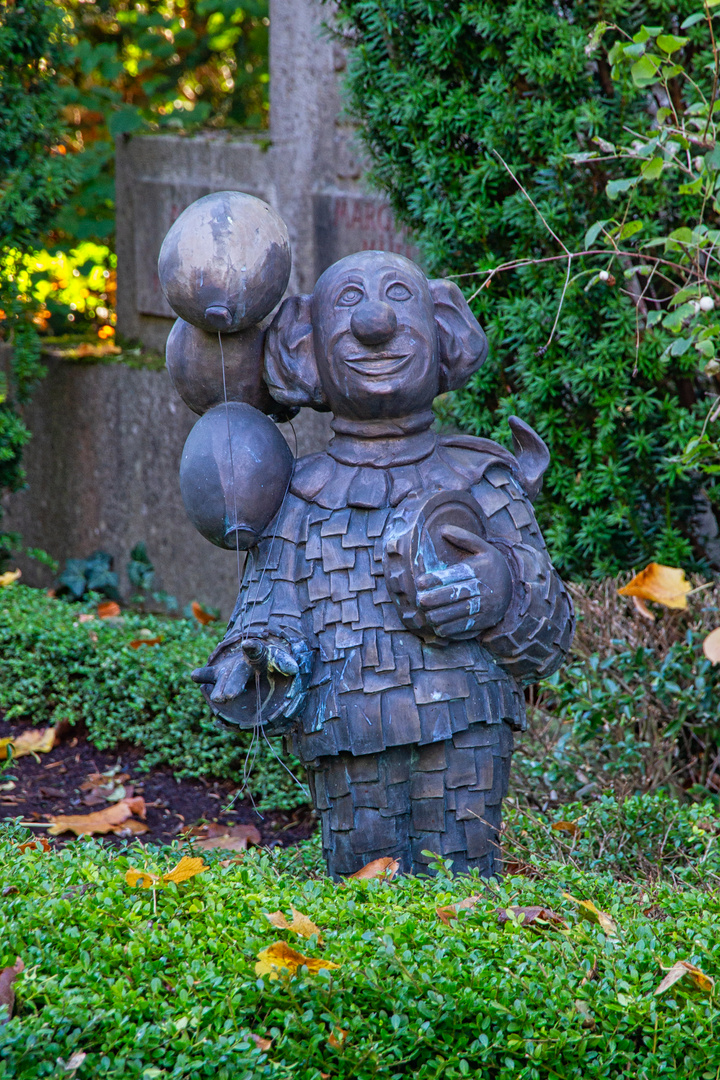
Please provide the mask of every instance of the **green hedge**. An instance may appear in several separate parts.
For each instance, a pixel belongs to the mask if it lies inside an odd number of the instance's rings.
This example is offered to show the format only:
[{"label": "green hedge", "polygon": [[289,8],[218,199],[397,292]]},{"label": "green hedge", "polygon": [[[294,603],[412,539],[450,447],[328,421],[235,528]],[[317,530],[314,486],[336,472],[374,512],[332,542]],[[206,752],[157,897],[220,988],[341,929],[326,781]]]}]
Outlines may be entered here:
[{"label": "green hedge", "polygon": [[[315,843],[294,850],[247,854],[241,863],[221,866],[221,855],[208,854],[209,869],[185,884],[155,891],[128,888],[124,877],[127,867],[169,870],[182,854],[178,845],[149,855],[138,843],[115,855],[92,839],[49,853],[17,850],[27,830],[6,828],[0,840],[0,889],[11,886],[3,900],[0,968],[22,957],[27,968],[17,983],[17,1015],[0,1030],[0,1079],[21,1080],[67,1075],[61,1069],[79,1051],[86,1055],[75,1074],[79,1080],[252,1080],[292,1077],[298,1080],[451,1079],[467,1076],[500,1080],[716,1079],[720,1060],[717,999],[684,979],[661,996],[654,995],[666,968],[684,959],[711,977],[720,976],[720,900],[716,891],[718,860],[712,807],[691,808],[647,796],[635,809],[635,816],[703,835],[705,890],[640,878],[620,882],[605,870],[594,874],[552,859],[548,824],[531,836],[538,878],[514,876],[497,883],[466,876],[334,884],[323,875]],[[253,971],[257,953],[281,938],[310,957],[325,957],[340,968],[271,981]],[[498,923],[497,909],[537,904],[563,915],[568,930]],[[321,930],[325,945],[271,928],[265,914],[293,906],[312,919]],[[594,903],[617,923],[616,938],[583,919],[565,893]],[[479,892],[478,904],[446,927],[435,909]],[[596,818],[593,828],[612,831],[622,810]],[[273,1040],[268,1050],[258,1048],[250,1035]],[[529,831],[520,817],[517,832]]]},{"label": "green hedge", "polygon": [[[220,626],[204,628],[194,620],[161,618],[151,615],[126,612],[120,619],[79,622],[79,614],[94,612],[94,605],[49,599],[44,592],[17,584],[0,590],[0,708],[8,719],[31,719],[34,724],[85,723],[90,740],[100,749],[112,749],[125,741],[144,748],[144,766],[168,765],[178,776],[238,779],[243,772],[251,735],[219,728],[190,675],[192,669],[203,664],[223,632]],[[306,801],[281,764],[273,757],[266,742],[257,744],[251,786],[263,805],[282,808]],[[163,639],[160,645],[132,648],[129,643],[142,637],[142,630]],[[302,776],[299,764],[289,757],[286,763]]]},{"label": "green hedge", "polygon": [[[630,80],[612,82],[608,54],[613,43],[639,31],[642,24],[677,31],[684,18],[702,7],[700,0],[609,0],[605,2],[533,0],[339,0],[341,25],[352,52],[348,79],[350,107],[372,162],[374,182],[388,195],[397,217],[414,231],[431,272],[457,277],[490,335],[490,358],[469,386],[446,401],[443,417],[479,434],[508,439],[507,416],[514,411],[536,427],[551,447],[552,463],[537,510],[556,565],[574,576],[614,573],[652,560],[687,565],[699,554],[690,541],[688,521],[696,484],[673,461],[700,426],[710,406],[694,349],[674,358],[662,355],[672,337],[660,329],[642,332],[636,358],[636,311],[628,291],[635,287],[616,271],[618,280],[586,287],[607,258],[577,259],[555,336],[548,347],[566,272],[562,248],[495,155],[497,151],[530,195],[549,226],[571,251],[583,251],[589,224],[619,212],[605,196],[606,181],[624,170],[598,163],[575,166],[569,155],[598,148],[594,136],[619,142],[652,125],[652,95],[637,89]],[[648,222],[647,237],[687,224],[687,209],[665,181],[637,187],[632,214]],[[685,31],[691,41],[681,56],[694,77],[706,90],[712,81],[712,62],[704,21]],[[478,272],[512,260],[557,258],[561,260],[500,273],[481,294]],[[616,25],[593,51],[589,36],[600,19]]]}]

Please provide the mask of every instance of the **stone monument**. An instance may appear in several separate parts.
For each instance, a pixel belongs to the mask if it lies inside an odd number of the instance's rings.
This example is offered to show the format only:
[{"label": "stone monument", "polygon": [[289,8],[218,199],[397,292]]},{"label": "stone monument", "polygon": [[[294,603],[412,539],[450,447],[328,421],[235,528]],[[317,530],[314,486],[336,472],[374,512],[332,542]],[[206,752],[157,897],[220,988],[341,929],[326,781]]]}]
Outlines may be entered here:
[{"label": "stone monument", "polygon": [[[560,665],[570,645],[574,618],[568,594],[551,563],[531,507],[550,457],[540,437],[517,417],[510,420],[515,454],[482,437],[435,433],[431,406],[436,394],[462,386],[486,359],[487,339],[455,283],[427,279],[417,265],[397,252],[365,251],[340,259],[321,274],[311,294],[286,297],[268,327],[262,322],[281,297],[289,271],[289,246],[279,217],[262,201],[231,191],[201,198],[179,217],[162,245],[159,276],[165,294],[187,322],[170,339],[167,367],[189,406],[202,414],[185,445],[180,482],[188,514],[203,534],[219,546],[249,551],[228,630],[204,667],[192,673],[213,710],[225,722],[269,736],[282,734],[308,769],[328,870],[336,877],[353,873],[375,857],[398,858],[403,872],[427,872],[429,851],[452,859],[455,871],[478,870],[484,877],[500,870],[498,837],[515,731],[525,726],[523,684],[548,675]],[[326,451],[295,459],[267,413],[286,415],[304,406],[331,413],[333,437]]]}]

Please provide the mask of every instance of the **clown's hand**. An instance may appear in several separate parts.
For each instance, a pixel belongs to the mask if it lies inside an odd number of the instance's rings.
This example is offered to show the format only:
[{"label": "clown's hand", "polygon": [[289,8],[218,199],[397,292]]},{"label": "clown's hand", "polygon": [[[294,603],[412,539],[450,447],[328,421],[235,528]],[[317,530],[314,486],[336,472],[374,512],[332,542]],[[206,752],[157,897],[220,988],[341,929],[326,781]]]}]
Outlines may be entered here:
[{"label": "clown's hand", "polygon": [[497,624],[504,616],[511,600],[513,588],[512,576],[506,558],[497,547],[475,534],[455,526],[447,525],[442,530],[442,537],[469,556],[460,563],[420,575],[416,583],[418,603],[427,623],[439,637],[447,638],[472,637]]}]

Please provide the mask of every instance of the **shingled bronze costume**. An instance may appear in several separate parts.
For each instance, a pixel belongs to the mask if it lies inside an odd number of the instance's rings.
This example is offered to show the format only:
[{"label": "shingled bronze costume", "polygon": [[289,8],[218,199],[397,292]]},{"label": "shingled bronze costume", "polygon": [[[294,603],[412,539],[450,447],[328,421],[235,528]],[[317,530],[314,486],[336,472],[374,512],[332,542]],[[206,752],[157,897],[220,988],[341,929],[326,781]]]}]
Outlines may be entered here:
[{"label": "shingled bronze costume", "polygon": [[[216,405],[197,423],[215,431],[182,464],[187,478],[204,453],[205,464],[182,491],[194,519],[203,500],[223,505],[203,532],[220,545],[249,547],[240,594],[226,634],[204,668],[192,673],[215,712],[230,723],[285,735],[309,772],[313,801],[321,817],[324,852],[332,875],[351,874],[372,859],[392,855],[406,872],[426,871],[429,851],[452,859],[455,872],[476,869],[485,876],[499,870],[497,840],[515,730],[525,727],[523,685],[556,670],[570,646],[573,623],[571,601],[552,566],[531,507],[550,457],[542,440],[518,418],[510,419],[515,455],[489,440],[433,430],[433,397],[464,384],[486,357],[486,339],[456,284],[430,280],[403,256],[371,250],[345,258],[323,273],[312,296],[286,298],[263,337],[261,382],[279,411],[305,406],[332,410],[334,436],[326,451],[292,462],[264,436],[267,504],[258,512],[257,485],[238,472],[228,481],[228,444],[220,435],[223,417],[236,460],[261,438],[251,423],[230,420],[234,406]],[[212,297],[213,318],[226,301]],[[253,408],[261,426],[273,422]],[[248,368],[258,351],[248,347]]]}]

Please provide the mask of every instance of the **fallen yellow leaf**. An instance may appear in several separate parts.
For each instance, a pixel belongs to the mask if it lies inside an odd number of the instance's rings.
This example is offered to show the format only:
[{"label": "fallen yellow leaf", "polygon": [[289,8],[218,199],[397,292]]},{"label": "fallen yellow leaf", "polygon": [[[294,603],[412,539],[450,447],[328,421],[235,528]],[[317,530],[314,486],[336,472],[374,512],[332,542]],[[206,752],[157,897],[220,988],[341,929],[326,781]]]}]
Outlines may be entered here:
[{"label": "fallen yellow leaf", "polygon": [[652,562],[625,586],[618,590],[618,594],[653,601],[672,609],[685,609],[687,605],[686,595],[691,589],[691,585],[686,579],[683,569],[669,567]]},{"label": "fallen yellow leaf", "polygon": [[46,753],[51,751],[55,745],[56,735],[55,728],[29,728],[17,736],[12,736],[0,739],[0,760],[5,760],[8,755],[7,747],[12,744],[12,753],[14,758],[18,758],[35,753]]},{"label": "fallen yellow leaf", "polygon": [[133,868],[126,870],[125,879],[127,884],[133,887],[137,884],[146,889],[162,887],[169,882],[181,883],[208,869],[202,858],[192,858],[184,856],[174,869],[162,875],[155,874],[145,871],[140,871]]},{"label": "fallen yellow leaf", "polygon": [[256,1045],[261,1051],[268,1051],[272,1044],[272,1040],[261,1036],[254,1033],[250,1033],[250,1037]]},{"label": "fallen yellow leaf", "polygon": [[568,833],[573,836],[577,835],[579,829],[575,822],[563,820],[551,824],[551,829],[555,831]]},{"label": "fallen yellow leaf", "polygon": [[309,938],[315,933],[318,937],[318,942],[322,944],[321,931],[308,917],[291,907],[291,911],[293,917],[291,923],[281,911],[266,914],[266,917],[271,924],[277,928],[290,930],[305,938]]},{"label": "fallen yellow leaf", "polygon": [[0,587],[8,587],[18,580],[22,575],[21,569],[17,569],[14,571],[8,571],[0,575]]},{"label": "fallen yellow leaf", "polygon": [[606,913],[599,910],[591,900],[581,900],[564,891],[563,897],[568,900],[576,906],[581,917],[600,926],[608,936],[617,936],[617,927],[613,919]]},{"label": "fallen yellow leaf", "polygon": [[77,836],[117,832],[123,829],[130,829],[134,832],[144,832],[148,828],[139,822],[130,823],[133,814],[145,818],[145,803],[141,795],[122,800],[100,811],[85,815],[60,815],[47,817],[52,824],[48,831],[50,835],[58,835],[66,831],[75,832]]},{"label": "fallen yellow leaf", "polygon": [[714,664],[720,663],[720,627],[712,631],[703,641],[703,651],[706,657]]},{"label": "fallen yellow leaf", "polygon": [[681,960],[675,963],[668,971],[654,993],[656,997],[665,992],[682,978],[689,978],[696,988],[706,993],[712,993],[714,986],[714,980],[695,966],[686,961]]},{"label": "fallen yellow leaf", "polygon": [[307,957],[293,949],[284,942],[280,941],[257,953],[256,974],[260,976],[267,974],[271,980],[279,977],[281,971],[286,970],[293,976],[301,966],[306,966],[309,973],[315,974],[321,969],[335,969],[341,966],[337,964],[323,959]]},{"label": "fallen yellow leaf", "polygon": [[399,870],[399,861],[388,857],[378,859],[374,860],[367,864],[358,871],[348,876],[348,879],[364,880],[383,877],[390,881]]},{"label": "fallen yellow leaf", "polygon": [[177,866],[169,872],[163,875],[163,880],[167,882],[182,883],[209,868],[201,857],[192,858],[187,856],[183,856]]}]

